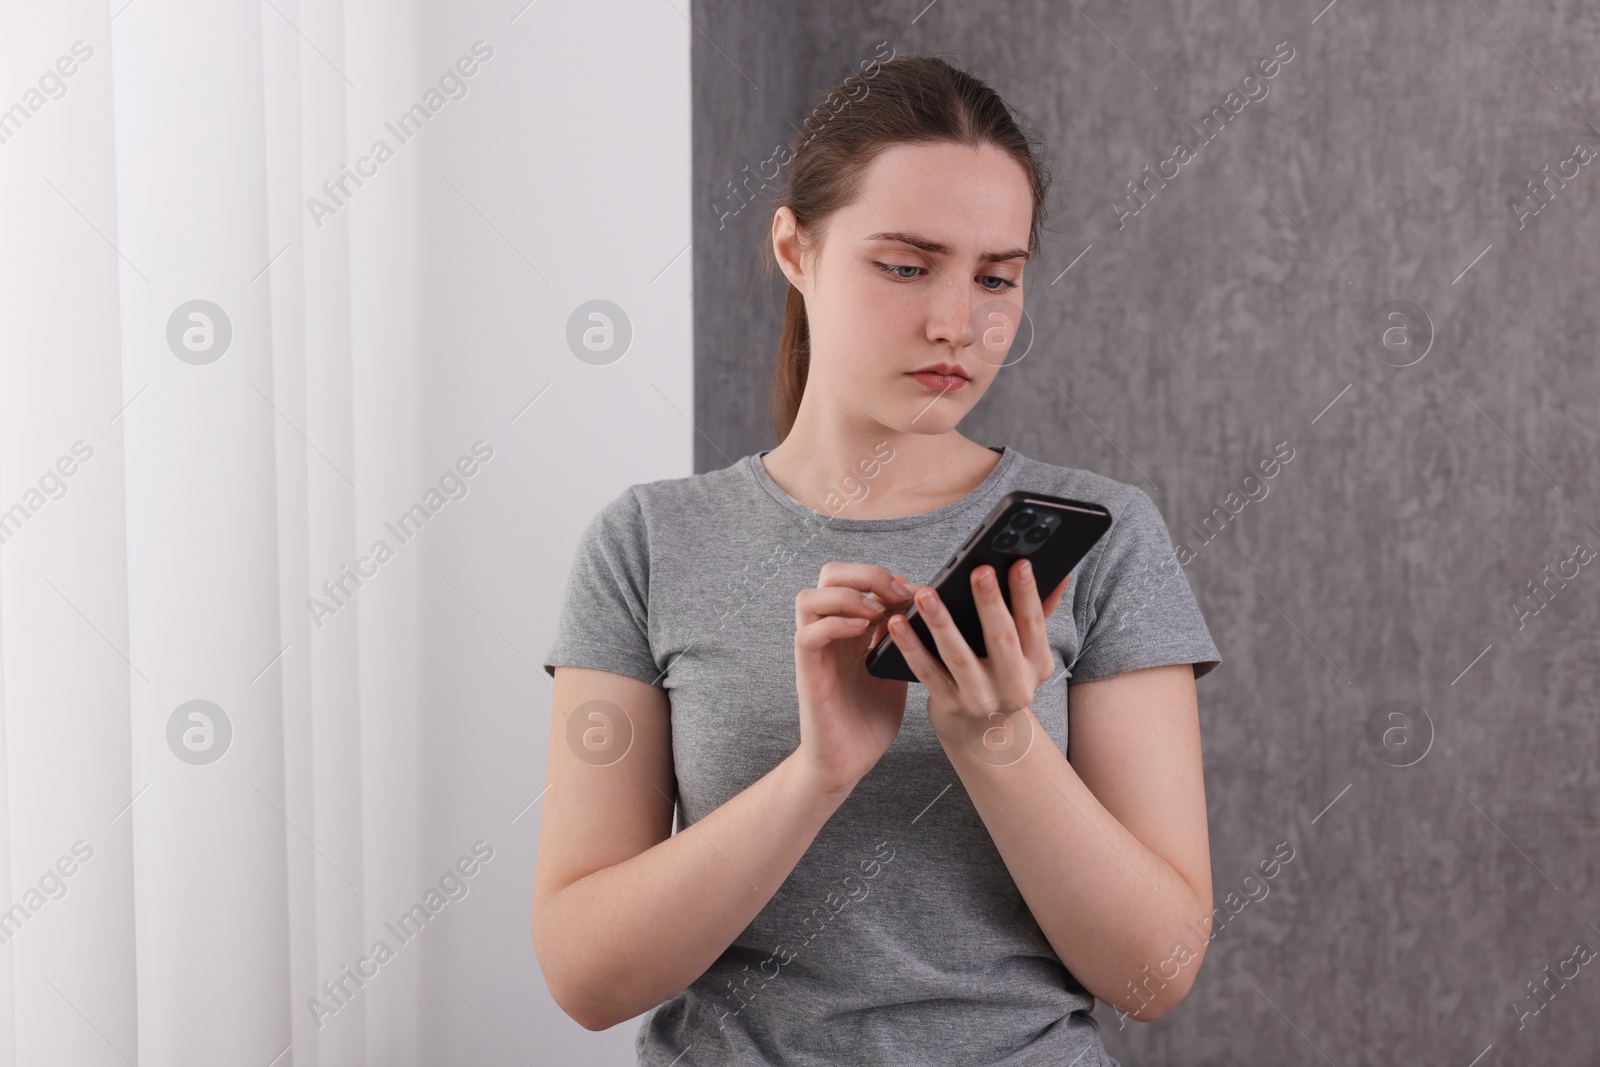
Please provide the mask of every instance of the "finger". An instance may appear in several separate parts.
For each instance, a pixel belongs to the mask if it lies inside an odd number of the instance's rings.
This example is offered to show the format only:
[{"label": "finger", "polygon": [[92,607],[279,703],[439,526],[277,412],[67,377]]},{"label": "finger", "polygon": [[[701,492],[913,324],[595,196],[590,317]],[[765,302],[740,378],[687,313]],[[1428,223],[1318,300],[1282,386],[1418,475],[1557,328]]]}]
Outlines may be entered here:
[{"label": "finger", "polygon": [[1021,559],[1012,566],[1010,572],[1010,584],[1013,613],[1018,630],[1025,643],[1030,635],[1042,635],[1045,612],[1041,602],[1036,579],[1029,560]]},{"label": "finger", "polygon": [[[1031,562],[1023,559],[1014,564],[1011,569],[1012,604],[1021,652],[1025,659],[1048,675],[1053,660],[1049,647],[1045,618],[1053,609],[1040,603],[1036,579],[1031,570]],[[1059,602],[1059,585],[1050,599]]]},{"label": "finger", "polygon": [[[905,597],[896,596],[892,599],[882,604],[882,609],[873,628],[873,646],[890,634],[889,623],[892,615],[898,611],[914,610],[914,592],[921,587],[898,574],[893,576],[901,582],[905,588],[911,589],[911,593]],[[868,600],[875,605],[879,603],[878,594],[869,594]]]},{"label": "finger", "polygon": [[848,587],[862,594],[875,593],[880,601],[887,605],[910,604],[913,591],[909,583],[880,566],[872,564],[833,561],[825,564],[820,571],[817,588]]},{"label": "finger", "polygon": [[[1013,616],[1013,612],[1027,609],[1025,604],[1017,605],[1017,583],[1013,581],[1013,607],[1008,608],[999,585],[999,580],[992,566],[986,564],[973,569],[969,580],[982,627],[986,656],[992,666],[1009,672],[1025,664],[1024,644],[1018,621]],[[1014,574],[1020,563],[1012,568]]]},{"label": "finger", "polygon": [[867,630],[868,620],[860,618],[849,618],[842,616],[825,616],[798,628],[795,637],[795,648],[810,652],[820,651],[833,641],[857,639]]},{"label": "finger", "polygon": [[946,670],[959,686],[978,693],[985,685],[982,666],[935,590],[928,588],[918,591],[916,599],[917,610],[933,636],[938,652]]},{"label": "finger", "polygon": [[901,613],[891,616],[889,627],[890,634],[910,669],[920,682],[932,692],[937,685],[941,689],[953,687],[954,683],[945,670],[928,651],[918,635]]},{"label": "finger", "polygon": [[903,575],[896,575],[904,584],[912,590],[911,602],[914,604],[916,595],[925,589],[937,589],[934,586],[912,581]]},{"label": "finger", "polygon": [[874,594],[863,595],[846,586],[837,586],[824,589],[802,589],[796,596],[796,627],[803,626],[823,617],[834,616],[859,617],[881,624],[886,622],[888,615],[887,606]]}]

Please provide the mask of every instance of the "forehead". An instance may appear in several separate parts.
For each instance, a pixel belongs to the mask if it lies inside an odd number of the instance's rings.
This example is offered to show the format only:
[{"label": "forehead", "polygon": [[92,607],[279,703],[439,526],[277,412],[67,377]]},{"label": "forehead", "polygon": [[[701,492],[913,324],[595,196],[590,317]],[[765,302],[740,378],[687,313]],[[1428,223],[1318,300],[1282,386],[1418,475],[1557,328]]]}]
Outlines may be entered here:
[{"label": "forehead", "polygon": [[951,245],[960,256],[1027,246],[1033,213],[1032,190],[1025,170],[1015,159],[991,145],[972,146],[941,143],[930,145],[894,145],[880,153],[867,170],[858,198],[839,212],[835,225],[854,241],[885,230],[912,233]]}]

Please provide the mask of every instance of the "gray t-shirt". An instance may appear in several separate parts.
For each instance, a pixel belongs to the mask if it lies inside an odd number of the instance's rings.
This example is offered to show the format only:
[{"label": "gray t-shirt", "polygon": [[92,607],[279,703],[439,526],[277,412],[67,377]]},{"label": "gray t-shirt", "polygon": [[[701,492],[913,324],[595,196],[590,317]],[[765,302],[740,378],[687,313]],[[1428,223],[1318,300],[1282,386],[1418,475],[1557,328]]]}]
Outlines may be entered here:
[{"label": "gray t-shirt", "polygon": [[[582,534],[545,664],[600,668],[660,686],[668,693],[681,825],[692,824],[750,786],[796,749],[800,740],[793,652],[794,600],[828,561],[870,562],[927,583],[1002,495],[1016,488],[1103,504],[1114,523],[1075,570],[1047,629],[1058,668],[1030,707],[1056,745],[1066,752],[1068,684],[1158,665],[1192,663],[1198,678],[1221,662],[1157,507],[1141,488],[1090,472],[1029,459],[1008,446],[991,474],[968,496],[927,513],[897,518],[855,519],[813,510],[782,491],[754,453],[719,471],[632,486],[601,509]],[[772,899],[703,976],[645,1015],[636,1042],[641,1067],[870,1064],[1118,1067],[1101,1045],[1093,998],[1065,967],[1044,936],[928,722],[925,687],[911,683],[901,732],[831,818]],[[876,461],[841,481],[839,500],[861,493],[894,457],[885,444]]]}]

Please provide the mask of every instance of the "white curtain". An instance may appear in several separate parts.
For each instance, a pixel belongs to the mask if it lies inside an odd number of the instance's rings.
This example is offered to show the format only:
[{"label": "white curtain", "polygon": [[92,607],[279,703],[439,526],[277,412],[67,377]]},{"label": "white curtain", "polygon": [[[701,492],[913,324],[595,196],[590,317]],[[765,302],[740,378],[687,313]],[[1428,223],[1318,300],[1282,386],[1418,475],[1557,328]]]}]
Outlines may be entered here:
[{"label": "white curtain", "polygon": [[[565,1016],[548,996],[527,932],[549,719],[550,682],[541,668],[577,534],[627,484],[692,473],[688,4],[314,0],[0,0],[0,910],[0,1057],[0,1066],[317,1067],[633,1061],[633,1026],[593,1035]],[[568,320],[597,297],[627,308],[636,339],[624,359],[596,366],[568,348]]]},{"label": "white curtain", "polygon": [[[332,217],[312,217],[307,194],[360,157],[396,102],[412,98],[415,15],[406,4],[120,0],[102,3],[15,0],[0,29],[0,258],[0,725],[0,862],[10,910],[0,921],[0,1064],[257,1064],[416,1063],[417,971],[397,968],[338,1001],[321,990],[369,953],[374,933],[418,897],[415,570],[394,567],[363,588],[346,579],[340,608],[314,621],[306,594],[358,562],[366,535],[416,492],[413,175],[399,167],[358,189]],[[307,1003],[316,995],[337,1009],[321,1018]]]}]

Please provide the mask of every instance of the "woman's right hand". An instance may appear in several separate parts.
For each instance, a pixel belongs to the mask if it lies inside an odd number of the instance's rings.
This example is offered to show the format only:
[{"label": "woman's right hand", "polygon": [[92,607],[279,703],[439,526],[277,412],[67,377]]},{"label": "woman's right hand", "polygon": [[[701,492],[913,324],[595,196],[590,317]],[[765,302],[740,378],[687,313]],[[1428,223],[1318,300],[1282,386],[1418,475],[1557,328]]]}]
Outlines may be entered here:
[{"label": "woman's right hand", "polygon": [[896,611],[903,612],[912,604],[912,588],[881,566],[869,564],[830,562],[822,567],[817,587],[803,590],[796,597],[795,663],[803,763],[823,790],[846,794],[871,769],[897,736],[904,714],[907,682],[873,676],[866,669],[865,656],[887,632],[887,621]]}]

